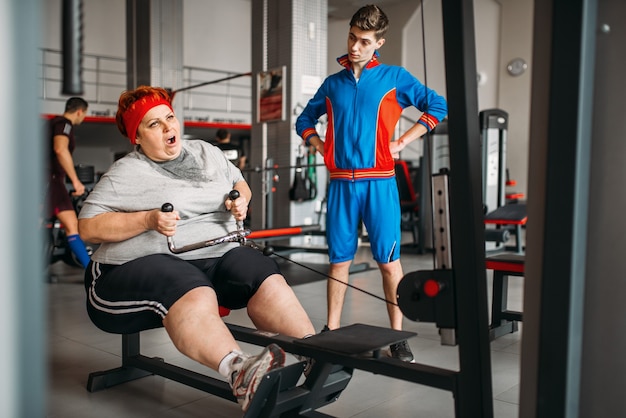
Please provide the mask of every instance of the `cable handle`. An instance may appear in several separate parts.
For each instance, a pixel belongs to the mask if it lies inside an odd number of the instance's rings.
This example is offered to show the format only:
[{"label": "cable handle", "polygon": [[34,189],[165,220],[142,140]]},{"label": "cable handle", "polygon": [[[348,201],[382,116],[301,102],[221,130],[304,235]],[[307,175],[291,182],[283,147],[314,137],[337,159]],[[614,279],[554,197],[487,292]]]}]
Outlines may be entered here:
[{"label": "cable handle", "polygon": [[[232,242],[238,242],[242,245],[246,245],[246,236],[250,234],[251,230],[246,230],[242,229],[228,234],[224,236],[209,240],[187,245],[177,248],[174,242],[174,238],[169,236],[167,238],[167,242],[170,252],[177,254],[225,243]],[[175,209],[171,203],[164,203],[161,207],[161,212],[171,212]]]},{"label": "cable handle", "polygon": [[[167,242],[169,250],[173,253],[176,253],[176,249],[173,237],[168,236],[167,238]],[[162,204],[161,209],[162,212],[173,212],[174,208],[173,204],[172,204],[168,202]]]},{"label": "cable handle", "polygon": [[[228,196],[230,200],[234,202],[236,199],[240,197],[240,193],[238,190],[234,189],[229,192]],[[239,220],[236,220],[236,224],[238,232],[239,231],[243,231],[244,227],[243,226],[243,222]]]}]

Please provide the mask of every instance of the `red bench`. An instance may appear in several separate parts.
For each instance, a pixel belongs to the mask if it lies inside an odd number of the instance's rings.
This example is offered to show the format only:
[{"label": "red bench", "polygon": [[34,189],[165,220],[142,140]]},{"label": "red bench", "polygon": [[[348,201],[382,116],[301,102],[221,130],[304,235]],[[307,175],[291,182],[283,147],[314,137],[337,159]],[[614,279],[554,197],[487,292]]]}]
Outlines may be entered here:
[{"label": "red bench", "polygon": [[521,254],[501,253],[486,258],[486,270],[493,270],[492,299],[490,334],[491,341],[492,340],[508,333],[512,333],[518,330],[518,321],[522,322],[522,313],[518,311],[513,311],[508,309],[508,280],[509,276],[524,277],[525,256]]}]

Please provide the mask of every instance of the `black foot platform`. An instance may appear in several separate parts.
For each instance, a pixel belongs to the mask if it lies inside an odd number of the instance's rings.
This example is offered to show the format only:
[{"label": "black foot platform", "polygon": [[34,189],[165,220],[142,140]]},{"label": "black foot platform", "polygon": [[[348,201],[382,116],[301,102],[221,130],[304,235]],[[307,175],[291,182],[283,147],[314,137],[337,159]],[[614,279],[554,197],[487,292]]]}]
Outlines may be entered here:
[{"label": "black foot platform", "polygon": [[332,359],[337,355],[344,355],[365,357],[380,358],[382,349],[387,347],[392,344],[408,339],[416,334],[412,332],[401,331],[361,324],[354,324],[337,330],[324,332],[296,342],[299,345],[315,349],[321,353],[330,355]]}]

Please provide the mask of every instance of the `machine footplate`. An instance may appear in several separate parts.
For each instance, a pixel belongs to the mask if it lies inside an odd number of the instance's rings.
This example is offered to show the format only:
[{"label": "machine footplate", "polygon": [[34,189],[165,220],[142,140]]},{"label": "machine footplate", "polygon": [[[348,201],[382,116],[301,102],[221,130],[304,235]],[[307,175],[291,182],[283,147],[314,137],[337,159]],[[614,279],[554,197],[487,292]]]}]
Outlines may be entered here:
[{"label": "machine footplate", "polygon": [[355,324],[330,331],[320,333],[305,339],[294,341],[296,344],[316,349],[349,355],[361,355],[370,351],[375,351],[390,345],[407,339],[416,335],[414,332],[401,331],[380,327],[362,324]]}]

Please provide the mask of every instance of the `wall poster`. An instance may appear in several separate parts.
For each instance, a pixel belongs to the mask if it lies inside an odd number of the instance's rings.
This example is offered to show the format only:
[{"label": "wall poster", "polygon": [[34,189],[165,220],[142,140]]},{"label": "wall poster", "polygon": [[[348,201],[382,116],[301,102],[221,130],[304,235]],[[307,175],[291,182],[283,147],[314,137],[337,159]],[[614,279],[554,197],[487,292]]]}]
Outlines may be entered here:
[{"label": "wall poster", "polygon": [[257,118],[259,122],[263,122],[280,121],[285,119],[286,90],[285,86],[286,72],[286,67],[282,66],[259,73],[257,82],[258,90]]}]

